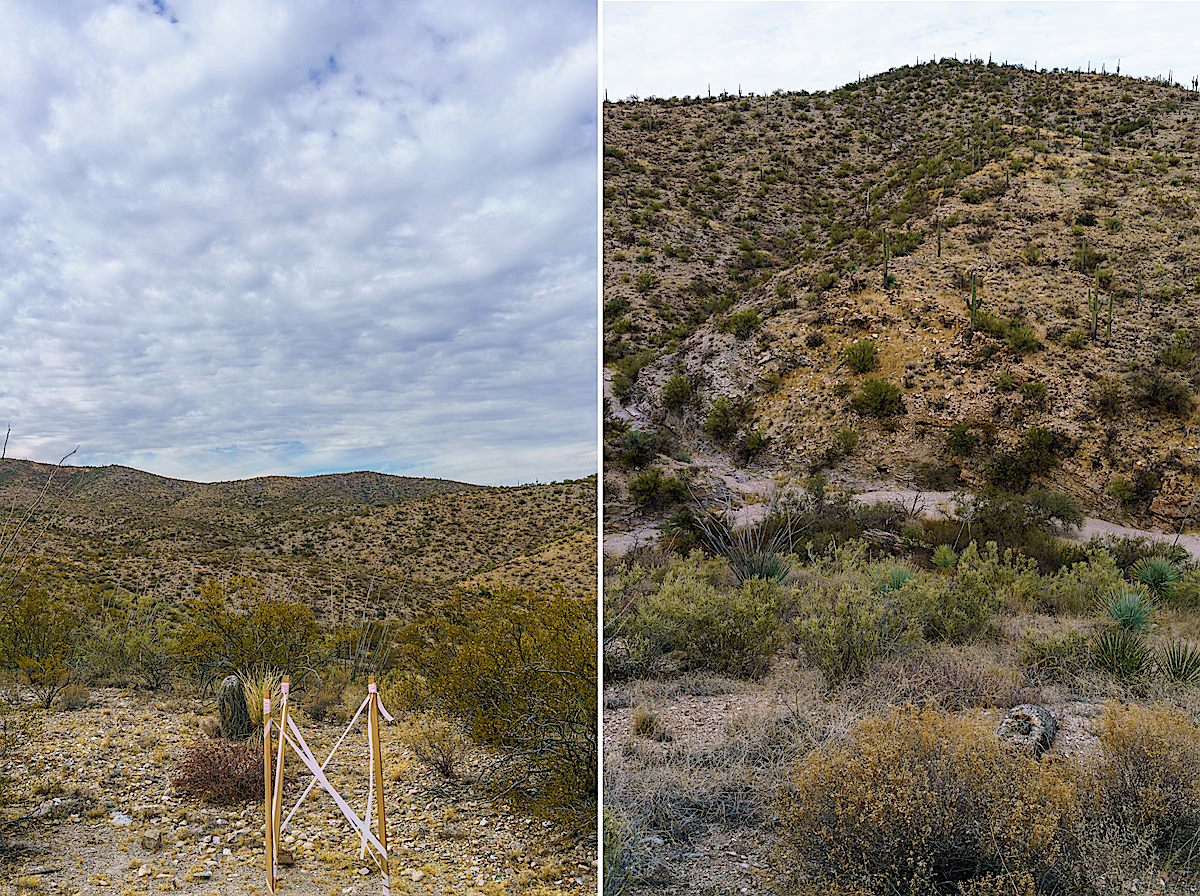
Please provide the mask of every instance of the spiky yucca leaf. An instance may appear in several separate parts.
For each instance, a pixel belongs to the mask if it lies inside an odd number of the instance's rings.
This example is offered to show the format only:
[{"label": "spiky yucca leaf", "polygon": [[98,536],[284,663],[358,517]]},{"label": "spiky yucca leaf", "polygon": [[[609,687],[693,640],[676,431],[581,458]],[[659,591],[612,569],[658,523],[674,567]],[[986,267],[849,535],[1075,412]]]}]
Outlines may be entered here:
[{"label": "spiky yucca leaf", "polygon": [[1138,634],[1120,628],[1114,629],[1103,630],[1096,638],[1093,644],[1093,654],[1098,665],[1103,669],[1122,678],[1131,678],[1145,673],[1151,658],[1151,654]]},{"label": "spiky yucca leaf", "polygon": [[1150,556],[1139,560],[1132,568],[1133,575],[1156,599],[1167,599],[1181,578],[1181,574],[1177,566],[1165,557],[1157,556]]},{"label": "spiky yucca leaf", "polygon": [[912,570],[901,566],[884,569],[876,576],[875,583],[876,590],[881,592],[898,591],[914,576]]},{"label": "spiky yucca leaf", "polygon": [[1134,633],[1142,633],[1152,628],[1153,604],[1141,591],[1121,586],[1102,598],[1104,612],[1123,630]]},{"label": "spiky yucca leaf", "polygon": [[957,554],[951,546],[947,544],[940,544],[934,551],[932,557],[932,563],[942,569],[948,570],[954,568],[957,563]]},{"label": "spiky yucca leaf", "polygon": [[1158,660],[1159,668],[1166,677],[1174,681],[1190,684],[1200,681],[1200,648],[1191,643],[1180,640],[1167,645],[1163,650]]}]

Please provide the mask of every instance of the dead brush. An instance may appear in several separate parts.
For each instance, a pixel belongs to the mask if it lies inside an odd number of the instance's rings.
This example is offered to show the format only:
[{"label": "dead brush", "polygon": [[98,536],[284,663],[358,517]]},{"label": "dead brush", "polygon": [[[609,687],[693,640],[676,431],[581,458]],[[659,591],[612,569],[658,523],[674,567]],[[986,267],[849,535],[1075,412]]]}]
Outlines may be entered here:
[{"label": "dead brush", "polygon": [[187,749],[178,763],[172,781],[173,788],[183,796],[218,805],[234,805],[262,798],[264,781],[262,750],[251,742],[234,742],[216,739],[205,739],[197,742]]},{"label": "dead brush", "polygon": [[466,736],[459,725],[442,714],[434,712],[425,712],[412,717],[403,736],[405,741],[420,762],[433,769],[448,781],[457,781],[463,773],[468,745]]},{"label": "dead brush", "polygon": [[1008,708],[1022,703],[1039,702],[1042,690],[1030,684],[1019,669],[995,665],[995,658],[961,648],[928,648],[884,660],[876,665],[845,694],[851,705],[876,709],[899,704],[928,705],[954,711],[976,708]]}]

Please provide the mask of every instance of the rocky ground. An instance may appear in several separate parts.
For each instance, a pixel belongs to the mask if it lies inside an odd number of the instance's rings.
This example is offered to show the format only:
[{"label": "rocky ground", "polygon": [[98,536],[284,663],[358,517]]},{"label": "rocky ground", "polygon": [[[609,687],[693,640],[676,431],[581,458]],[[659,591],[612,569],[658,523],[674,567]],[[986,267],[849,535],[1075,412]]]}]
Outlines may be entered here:
[{"label": "rocky ground", "polygon": [[[164,699],[104,688],[93,693],[90,705],[74,711],[56,710],[39,717],[31,734],[0,769],[16,799],[0,809],[0,837],[0,893],[135,894],[183,890],[206,896],[267,892],[263,863],[263,822],[261,805],[209,806],[182,798],[170,785],[175,762],[213,714],[212,701],[187,696]],[[471,755],[459,783],[449,783],[418,762],[402,737],[405,720],[398,713],[396,725],[386,725],[382,731],[389,833],[393,854],[392,893],[556,896],[596,891],[596,869],[594,837],[487,799],[477,781],[486,757]],[[359,859],[359,841],[329,796],[315,788],[285,831],[285,842],[295,855],[295,864],[282,872],[278,892],[301,894],[379,893],[380,879],[369,859]],[[366,802],[368,758],[362,720],[330,766],[329,779],[360,815]],[[312,751],[323,759],[343,728],[298,717]],[[298,774],[292,802],[310,777]],[[301,763],[292,756],[288,766],[298,771]]]}]

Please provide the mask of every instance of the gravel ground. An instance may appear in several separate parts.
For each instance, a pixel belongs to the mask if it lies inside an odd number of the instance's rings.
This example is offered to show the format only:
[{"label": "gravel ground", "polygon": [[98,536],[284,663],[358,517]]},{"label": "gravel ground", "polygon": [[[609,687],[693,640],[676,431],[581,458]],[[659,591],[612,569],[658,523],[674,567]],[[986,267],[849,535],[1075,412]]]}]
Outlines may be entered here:
[{"label": "gravel ground", "polygon": [[[87,709],[47,713],[33,736],[0,771],[15,781],[17,801],[0,809],[0,817],[28,819],[8,829],[8,846],[19,850],[9,865],[0,864],[0,893],[135,894],[185,890],[205,896],[267,892],[263,863],[263,822],[259,804],[217,808],[182,799],[169,785],[174,759],[200,735],[205,706],[201,701],[173,700],[158,703],[116,690],[99,690]],[[393,725],[382,730],[393,893],[563,896],[596,892],[595,839],[486,799],[475,783],[485,757],[473,754],[459,784],[449,784],[417,762]],[[359,859],[359,841],[329,796],[315,788],[283,834],[296,862],[280,876],[279,894],[363,894],[380,892],[380,877],[369,859]],[[361,721],[329,767],[329,778],[360,816],[366,803],[367,757],[365,733]],[[314,753],[323,759],[343,728],[303,719],[304,735]],[[143,837],[161,833],[162,848],[146,848]],[[292,803],[310,776],[298,775]],[[289,757],[289,768],[300,770],[299,758]]]}]

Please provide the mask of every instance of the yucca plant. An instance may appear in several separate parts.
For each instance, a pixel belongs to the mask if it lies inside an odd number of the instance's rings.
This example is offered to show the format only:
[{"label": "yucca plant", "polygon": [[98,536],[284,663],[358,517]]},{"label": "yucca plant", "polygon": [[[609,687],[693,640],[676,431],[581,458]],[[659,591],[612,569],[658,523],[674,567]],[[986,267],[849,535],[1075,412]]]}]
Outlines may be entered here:
[{"label": "yucca plant", "polygon": [[1200,648],[1189,642],[1180,640],[1167,645],[1162,651],[1157,661],[1160,670],[1164,676],[1171,680],[1187,684],[1193,684],[1200,680]]},{"label": "yucca plant", "polygon": [[1124,631],[1137,634],[1144,633],[1153,627],[1152,618],[1154,610],[1153,604],[1144,593],[1138,590],[1121,586],[1102,598],[1104,613]]},{"label": "yucca plant", "polygon": [[1140,560],[1131,568],[1136,580],[1144,586],[1154,598],[1161,600],[1165,600],[1169,598],[1175,586],[1181,580],[1181,574],[1177,566],[1165,557],[1157,556],[1150,556]]},{"label": "yucca plant", "polygon": [[947,544],[940,544],[934,551],[931,558],[934,565],[944,570],[949,570],[955,568],[958,559],[957,554],[953,548]]},{"label": "yucca plant", "polygon": [[1139,635],[1122,628],[1113,629],[1109,628],[1100,633],[1093,643],[1093,655],[1099,667],[1122,678],[1136,677],[1144,673],[1149,665],[1151,658],[1150,652]]}]

